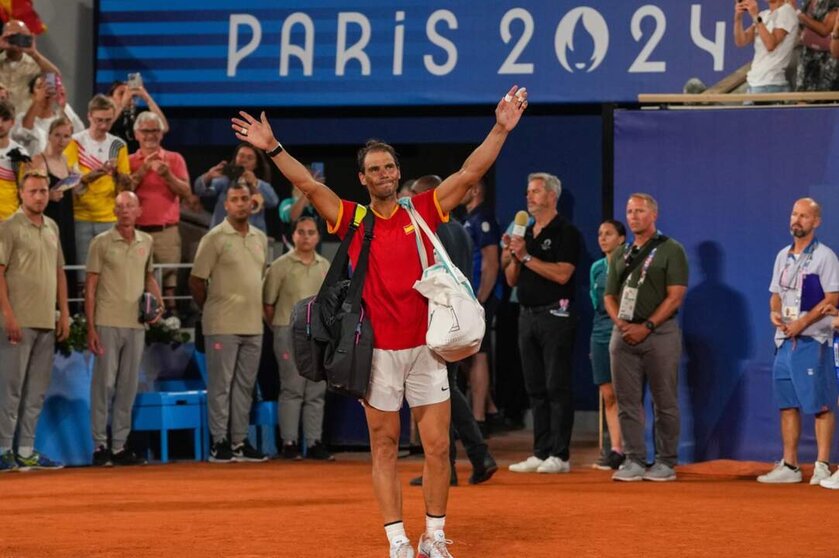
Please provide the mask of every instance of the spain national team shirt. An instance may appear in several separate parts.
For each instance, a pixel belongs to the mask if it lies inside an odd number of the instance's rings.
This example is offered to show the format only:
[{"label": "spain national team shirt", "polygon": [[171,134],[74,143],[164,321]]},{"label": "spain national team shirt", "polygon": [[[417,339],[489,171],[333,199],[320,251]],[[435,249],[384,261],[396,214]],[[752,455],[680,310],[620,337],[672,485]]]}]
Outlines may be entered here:
[{"label": "spain national team shirt", "polygon": [[[131,174],[126,142],[108,133],[103,141],[95,141],[90,135],[89,130],[72,135],[73,139],[67,147],[64,153],[71,168],[77,165],[82,175],[98,170],[109,160],[115,161],[117,170],[123,174]],[[116,193],[116,185],[112,176],[105,175],[87,185],[84,193],[74,199],[74,218],[79,221],[100,222],[108,223],[116,221],[114,213]]]},{"label": "spain national team shirt", "polygon": [[[402,350],[425,345],[428,316],[427,299],[413,288],[413,283],[421,277],[422,272],[413,225],[406,210],[398,205],[388,217],[374,212],[375,220],[373,238],[371,243],[367,274],[362,296],[373,329],[375,349]],[[449,215],[440,209],[435,189],[412,197],[412,203],[434,232],[440,223],[448,221]],[[337,234],[342,240],[349,229],[350,222],[354,214],[356,203],[342,199],[337,224],[329,223],[329,232]],[[350,262],[355,268],[360,252],[364,230],[363,223],[356,232],[349,249]],[[422,235],[427,254],[433,254],[433,248],[429,240]]]},{"label": "spain national team shirt", "polygon": [[15,149],[19,149],[24,155],[26,152],[20,145],[15,142],[10,140],[7,147],[0,149],[0,221],[6,220],[16,212],[19,206],[19,201],[17,189],[17,174],[11,160],[8,155],[9,151]]}]

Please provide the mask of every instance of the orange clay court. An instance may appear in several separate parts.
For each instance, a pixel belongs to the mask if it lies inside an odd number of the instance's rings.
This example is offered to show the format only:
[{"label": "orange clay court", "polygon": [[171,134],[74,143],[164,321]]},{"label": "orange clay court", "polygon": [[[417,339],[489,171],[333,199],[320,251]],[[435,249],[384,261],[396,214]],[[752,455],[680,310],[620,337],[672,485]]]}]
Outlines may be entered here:
[{"label": "orange clay court", "polygon": [[[54,472],[11,473],[0,476],[0,557],[249,557],[384,558],[388,548],[371,488],[369,457],[363,453],[338,453],[336,463],[270,461],[266,463],[218,465],[191,462],[116,469],[77,468]],[[532,438],[528,431],[491,439],[490,446],[502,469],[485,485],[470,486],[464,482],[470,471],[466,459],[457,463],[461,484],[451,490],[446,534],[455,543],[449,548],[455,558],[518,557],[725,557],[764,556],[839,557],[839,493],[807,484],[813,465],[805,469],[805,484],[766,487],[753,479],[770,467],[767,463],[720,461],[678,467],[678,483],[614,483],[609,473],[588,468],[598,451],[591,445],[574,445],[571,474],[554,475],[514,474],[505,466],[527,454]],[[421,489],[407,486],[408,479],[421,472],[421,457],[400,459],[406,528],[414,544],[424,526]]]}]

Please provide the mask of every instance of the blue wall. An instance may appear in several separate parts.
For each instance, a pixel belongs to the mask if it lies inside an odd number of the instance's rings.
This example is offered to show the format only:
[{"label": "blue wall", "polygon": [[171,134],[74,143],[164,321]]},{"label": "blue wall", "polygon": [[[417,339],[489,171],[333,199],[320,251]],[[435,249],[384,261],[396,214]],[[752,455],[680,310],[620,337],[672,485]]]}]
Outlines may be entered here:
[{"label": "blue wall", "polygon": [[[836,156],[839,139],[839,110],[827,108],[757,108],[690,111],[618,111],[615,116],[615,215],[622,216],[629,193],[643,190],[657,197],[660,207],[659,229],[685,245],[691,266],[690,284],[681,316],[685,343],[682,371],[683,434],[680,454],[683,460],[725,458],[774,460],[782,453],[777,414],[771,395],[771,368],[774,352],[773,329],[768,319],[769,285],[775,254],[790,241],[788,222],[794,200],[809,195],[820,201],[827,212],[818,236],[835,250],[839,247],[839,224],[832,214],[839,196]],[[815,457],[812,417],[805,417],[801,461],[812,461]]]}]

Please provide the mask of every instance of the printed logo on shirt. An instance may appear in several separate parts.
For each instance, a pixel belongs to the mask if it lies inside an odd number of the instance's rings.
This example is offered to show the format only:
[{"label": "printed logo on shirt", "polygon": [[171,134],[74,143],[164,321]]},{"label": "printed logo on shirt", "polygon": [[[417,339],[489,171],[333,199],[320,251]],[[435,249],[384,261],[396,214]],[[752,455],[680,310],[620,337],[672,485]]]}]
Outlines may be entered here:
[{"label": "printed logo on shirt", "polygon": [[540,245],[542,251],[546,251],[550,250],[552,244],[551,239],[546,239],[541,243],[541,247]]},{"label": "printed logo on shirt", "polygon": [[481,230],[485,233],[489,233],[490,231],[490,223],[487,221],[485,221],[481,223]]}]

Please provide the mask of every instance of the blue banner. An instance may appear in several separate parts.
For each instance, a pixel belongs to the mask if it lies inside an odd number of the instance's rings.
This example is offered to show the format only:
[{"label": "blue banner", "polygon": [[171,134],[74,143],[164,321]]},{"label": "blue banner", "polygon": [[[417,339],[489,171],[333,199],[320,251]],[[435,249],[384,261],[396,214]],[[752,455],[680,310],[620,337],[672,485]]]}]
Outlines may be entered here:
[{"label": "blue banner", "polygon": [[99,0],[96,87],[103,91],[113,80],[125,80],[128,73],[140,72],[148,89],[163,106],[345,106],[494,104],[513,83],[527,86],[532,103],[590,103],[635,101],[639,93],[681,92],[684,82],[695,76],[711,85],[752,58],[752,48],[736,49],[732,37],[733,2],[669,0],[535,0],[479,2],[472,0],[326,0],[288,1],[264,0]]}]

